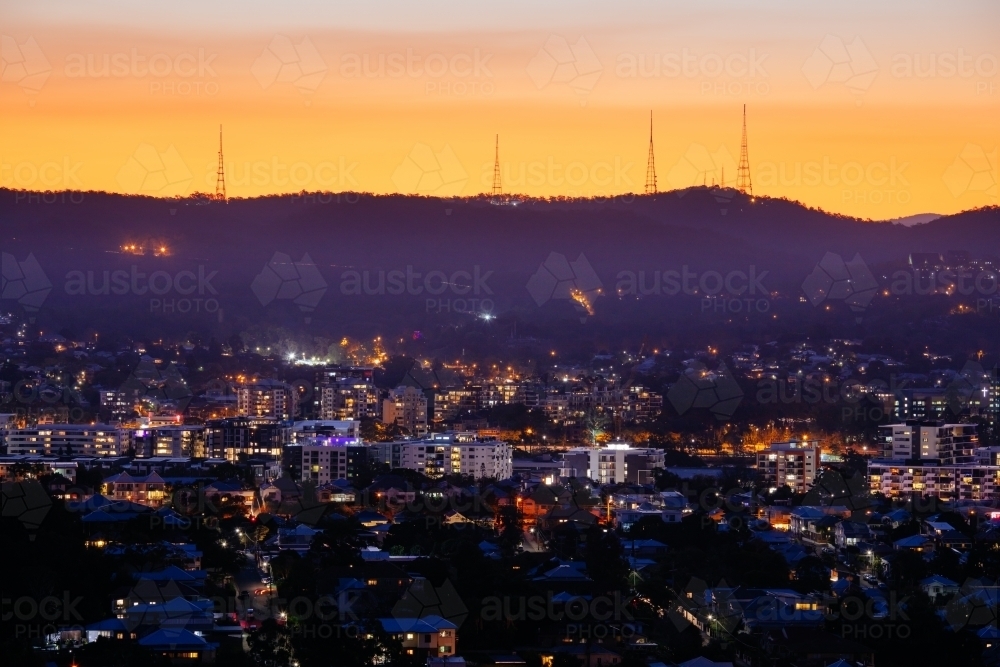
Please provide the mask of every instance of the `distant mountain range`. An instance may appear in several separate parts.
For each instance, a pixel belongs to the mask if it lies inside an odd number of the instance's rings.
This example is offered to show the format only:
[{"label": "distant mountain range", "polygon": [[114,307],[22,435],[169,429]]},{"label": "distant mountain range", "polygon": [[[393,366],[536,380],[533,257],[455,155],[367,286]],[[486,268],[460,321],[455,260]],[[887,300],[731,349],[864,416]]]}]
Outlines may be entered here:
[{"label": "distant mountain range", "polygon": [[[606,316],[609,326],[649,317],[669,327],[680,312],[705,312],[704,293],[655,294],[654,279],[666,290],[666,271],[689,272],[696,284],[706,272],[757,274],[759,283],[789,306],[802,307],[804,281],[829,252],[846,262],[858,255],[877,278],[882,267],[905,266],[910,253],[968,252],[972,258],[996,258],[1000,251],[1000,208],[990,207],[946,216],[920,215],[881,223],[832,214],[784,199],[750,198],[730,189],[698,187],[663,194],[598,200],[524,200],[493,206],[484,198],[458,199],[350,194],[266,197],[218,203],[195,199],[165,199],[97,193],[38,196],[0,189],[0,250],[20,262],[32,253],[53,287],[37,317],[76,322],[104,321],[127,327],[150,319],[228,327],[268,320],[299,328],[344,326],[362,331],[408,331],[454,319],[476,317],[485,298],[493,315],[509,314],[522,321],[598,322]],[[199,297],[216,299],[221,315],[157,312],[153,294],[133,284],[132,273],[150,275],[159,270],[161,300]],[[125,295],[114,294],[114,271],[129,274]],[[122,250],[131,244],[145,247],[143,256]],[[735,287],[721,296],[747,297]]]},{"label": "distant mountain range", "polygon": [[911,226],[928,223],[943,217],[939,214],[931,213],[925,213],[886,220],[888,222],[905,226]]}]

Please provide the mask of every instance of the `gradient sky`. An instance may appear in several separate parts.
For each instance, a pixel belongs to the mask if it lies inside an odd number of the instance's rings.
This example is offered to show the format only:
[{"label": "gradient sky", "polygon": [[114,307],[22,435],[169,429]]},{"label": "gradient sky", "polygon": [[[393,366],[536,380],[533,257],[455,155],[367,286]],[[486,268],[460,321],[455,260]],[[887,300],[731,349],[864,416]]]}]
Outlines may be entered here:
[{"label": "gradient sky", "polygon": [[749,154],[755,194],[788,197],[833,211],[881,220],[925,212],[949,213],[997,202],[1000,84],[1000,3],[990,0],[805,3],[789,1],[641,2],[363,2],[18,2],[0,0],[3,70],[0,86],[0,185],[28,189],[97,189],[164,196],[214,190],[219,126],[223,123],[228,194],[233,197],[317,189],[469,196],[489,189],[497,133],[505,191],[534,195],[604,195],[643,191],[651,109],[659,190],[720,181],[735,184],[743,103],[748,108]]}]

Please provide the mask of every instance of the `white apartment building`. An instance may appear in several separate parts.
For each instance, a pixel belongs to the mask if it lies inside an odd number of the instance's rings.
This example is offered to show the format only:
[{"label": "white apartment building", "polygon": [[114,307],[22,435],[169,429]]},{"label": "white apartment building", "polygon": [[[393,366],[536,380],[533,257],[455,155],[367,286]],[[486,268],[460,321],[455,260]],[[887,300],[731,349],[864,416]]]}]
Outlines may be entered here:
[{"label": "white apartment building", "polygon": [[940,421],[922,421],[910,420],[905,423],[880,426],[883,445],[883,456],[886,460],[899,461],[929,460],[944,465],[964,465],[976,462],[975,451],[979,442],[976,424],[951,424]]},{"label": "white apartment building", "polygon": [[871,461],[868,467],[870,488],[874,492],[883,492],[887,497],[935,496],[944,501],[994,501],[1000,491],[1000,460],[995,447],[979,447],[976,424],[949,424],[942,422],[909,421],[904,424],[881,426],[885,459]]},{"label": "white apartment building", "polygon": [[108,424],[54,424],[43,426],[8,430],[6,436],[7,450],[9,454],[31,454],[79,456],[119,456],[127,452],[131,444],[129,432]]},{"label": "white apartment building", "polygon": [[559,476],[568,477],[582,477],[591,479],[601,485],[619,483],[634,483],[643,484],[652,482],[655,478],[654,469],[665,467],[665,458],[663,450],[652,448],[635,448],[627,443],[610,443],[603,447],[585,447],[573,448],[564,454]]},{"label": "white apartment building", "polygon": [[776,488],[787,485],[796,493],[805,493],[812,487],[819,469],[821,449],[818,441],[795,441],[771,443],[769,447],[757,452],[757,468],[764,481],[768,486]]},{"label": "white apartment building", "polygon": [[913,496],[935,496],[943,501],[964,501],[987,502],[995,500],[1000,486],[1000,465],[940,465],[933,463],[906,463],[887,461],[871,461],[868,468],[870,488],[872,492],[880,492],[891,498],[905,498]]},{"label": "white apartment building", "polygon": [[504,441],[479,441],[466,434],[445,433],[434,434],[433,438],[393,443],[381,443],[371,448],[372,455],[377,462],[396,463],[382,460],[387,455],[398,457],[398,467],[418,471],[430,477],[438,477],[451,474],[469,475],[477,479],[486,478],[506,479],[512,475],[512,448]]},{"label": "white apartment building", "polygon": [[387,424],[394,424],[399,427],[407,429],[413,435],[425,435],[428,431],[428,403],[426,395],[415,387],[400,386],[393,390],[387,398],[383,400],[382,415],[382,421]]}]

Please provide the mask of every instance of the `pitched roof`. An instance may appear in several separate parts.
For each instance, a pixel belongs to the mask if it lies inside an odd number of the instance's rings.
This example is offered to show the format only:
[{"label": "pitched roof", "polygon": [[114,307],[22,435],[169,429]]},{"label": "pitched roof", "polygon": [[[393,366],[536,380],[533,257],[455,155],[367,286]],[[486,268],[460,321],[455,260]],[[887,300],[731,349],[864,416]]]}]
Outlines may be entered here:
[{"label": "pitched roof", "polygon": [[958,587],[957,583],[943,576],[935,574],[920,581],[919,584],[922,586],[926,586],[936,584],[947,587]]},{"label": "pitched roof", "polygon": [[434,633],[445,629],[458,630],[457,625],[439,616],[433,615],[417,618],[380,618],[379,620],[386,632],[395,633],[405,632],[426,633]]},{"label": "pitched roof", "polygon": [[920,535],[915,535],[903,538],[894,542],[894,546],[905,548],[914,548],[923,546],[929,542],[928,538]]},{"label": "pitched roof", "polygon": [[139,640],[141,646],[155,647],[166,646],[173,648],[181,647],[188,648],[208,648],[210,646],[204,639],[185,629],[160,629]]},{"label": "pitched roof", "polygon": [[697,657],[682,663],[680,663],[679,667],[732,667],[732,662],[715,662],[703,656],[699,656]]}]

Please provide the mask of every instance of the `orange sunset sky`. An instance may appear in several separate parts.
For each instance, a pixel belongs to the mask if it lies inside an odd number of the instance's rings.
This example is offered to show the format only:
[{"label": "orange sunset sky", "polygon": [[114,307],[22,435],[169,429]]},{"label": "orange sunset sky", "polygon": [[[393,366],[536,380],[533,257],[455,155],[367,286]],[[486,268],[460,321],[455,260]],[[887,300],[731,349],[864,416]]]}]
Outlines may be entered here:
[{"label": "orange sunset sky", "polygon": [[3,72],[0,88],[0,186],[33,190],[88,189],[167,196],[214,190],[220,123],[224,126],[225,167],[230,198],[318,189],[470,196],[490,189],[495,135],[499,134],[504,191],[541,196],[594,196],[643,191],[651,110],[659,190],[708,183],[735,184],[743,105],[747,104],[750,160],[754,194],[791,198],[833,211],[879,220],[928,212],[947,213],[997,203],[1000,121],[1000,2],[983,0],[809,3],[786,1],[637,2],[190,2],[0,2]]}]

